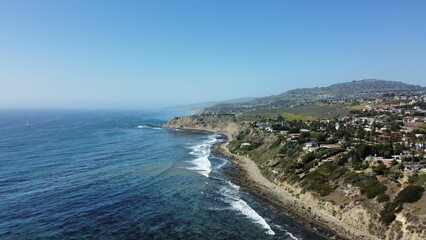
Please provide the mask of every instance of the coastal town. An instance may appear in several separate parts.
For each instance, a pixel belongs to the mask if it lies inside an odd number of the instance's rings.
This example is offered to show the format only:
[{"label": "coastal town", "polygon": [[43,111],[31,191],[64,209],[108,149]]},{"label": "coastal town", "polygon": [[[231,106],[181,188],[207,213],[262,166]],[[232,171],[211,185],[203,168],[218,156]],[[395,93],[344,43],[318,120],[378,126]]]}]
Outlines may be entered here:
[{"label": "coastal town", "polygon": [[[213,107],[193,116],[173,119],[168,123],[168,127],[207,130],[226,134],[229,139],[224,152],[229,151],[232,158],[254,162],[262,175],[271,182],[284,189],[298,200],[298,205],[302,205],[301,215],[326,211],[335,221],[333,229],[342,222],[355,229],[353,233],[359,230],[366,236],[389,239],[420,239],[426,236],[426,197],[424,193],[426,186],[426,91],[422,88],[399,91],[388,91],[371,94],[353,94],[348,98],[329,95],[323,98],[309,97],[310,101],[297,100],[297,105],[290,102],[281,102],[281,108],[261,107],[255,103],[244,104],[244,110],[239,112],[234,108]],[[377,81],[360,81],[366,85],[377,84]],[[290,208],[297,208],[293,203]],[[303,89],[304,93],[312,91]],[[302,209],[309,209],[308,213]]]},{"label": "coastal town", "polygon": [[[365,103],[364,107],[359,110],[352,110],[348,116],[336,117],[331,119],[308,121],[286,121],[282,116],[270,117],[252,123],[254,128],[286,137],[288,141],[304,144],[304,150],[308,152],[316,152],[322,148],[329,149],[344,149],[348,152],[354,153],[362,148],[361,159],[356,155],[350,156],[349,160],[360,164],[360,160],[369,162],[371,166],[384,164],[388,167],[398,164],[402,174],[405,170],[409,173],[426,172],[426,95],[418,95],[408,96],[404,95],[389,96],[371,101],[360,101]],[[248,147],[251,143],[243,143],[240,147]],[[334,156],[329,156],[325,161],[332,161]],[[359,169],[360,165],[355,167]]]}]

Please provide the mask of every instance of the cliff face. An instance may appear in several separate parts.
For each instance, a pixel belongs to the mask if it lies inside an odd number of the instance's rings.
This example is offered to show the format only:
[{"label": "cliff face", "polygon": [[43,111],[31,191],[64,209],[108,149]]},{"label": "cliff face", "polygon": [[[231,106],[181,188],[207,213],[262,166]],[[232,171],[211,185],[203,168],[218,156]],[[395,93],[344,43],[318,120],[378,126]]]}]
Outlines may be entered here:
[{"label": "cliff face", "polygon": [[224,134],[231,140],[246,126],[237,123],[229,119],[222,118],[210,116],[191,116],[187,117],[176,117],[172,119],[163,126],[169,128],[183,129],[206,130],[204,131],[218,132]]},{"label": "cliff face", "polygon": [[[283,166],[278,164],[277,158],[263,152],[274,151],[271,143],[276,142],[276,134],[264,135],[263,144],[259,148],[251,152],[251,158],[255,159],[264,176],[271,181],[285,189],[298,199],[300,204],[304,205],[315,213],[317,217],[329,223],[327,225],[338,232],[342,233],[342,226],[339,222],[348,229],[352,228],[365,234],[362,239],[392,239],[396,240],[405,239],[426,239],[426,221],[424,214],[418,215],[413,214],[416,210],[412,206],[405,205],[401,212],[397,213],[395,221],[387,227],[379,220],[380,216],[380,212],[383,208],[385,204],[379,204],[373,199],[368,199],[361,194],[358,188],[353,187],[349,187],[340,180],[339,186],[330,194],[326,196],[319,196],[319,194],[305,190],[300,183],[303,178],[295,182],[288,177],[289,173],[284,173]],[[426,204],[426,195],[416,203],[419,204]],[[254,134],[248,134],[248,139],[255,139]],[[281,164],[284,162],[281,157]],[[353,239],[352,236],[347,238]],[[266,154],[267,158],[263,158]]]},{"label": "cliff face", "polygon": [[[259,170],[265,178],[281,188],[267,186],[266,191],[273,192],[286,191],[284,195],[274,194],[282,205],[294,211],[301,217],[313,219],[320,225],[334,230],[343,237],[350,239],[426,239],[426,230],[419,220],[409,216],[405,209],[397,215],[397,219],[389,226],[384,226],[379,220],[380,206],[367,199],[359,198],[360,194],[356,188],[351,188],[351,195],[344,194],[345,190],[343,184],[328,196],[320,196],[301,187],[299,180],[294,181],[294,172],[285,170],[289,163],[300,157],[300,149],[286,149],[285,153],[280,151],[286,146],[279,136],[254,130],[247,124],[237,123],[231,119],[208,116],[193,116],[189,117],[176,117],[163,126],[170,128],[203,130],[221,133],[227,135],[230,141],[223,149],[239,162],[244,161],[255,162],[255,170]],[[252,143],[247,152],[241,146],[242,141]],[[249,169],[245,171],[254,171]],[[249,156],[249,159],[244,156]]]}]

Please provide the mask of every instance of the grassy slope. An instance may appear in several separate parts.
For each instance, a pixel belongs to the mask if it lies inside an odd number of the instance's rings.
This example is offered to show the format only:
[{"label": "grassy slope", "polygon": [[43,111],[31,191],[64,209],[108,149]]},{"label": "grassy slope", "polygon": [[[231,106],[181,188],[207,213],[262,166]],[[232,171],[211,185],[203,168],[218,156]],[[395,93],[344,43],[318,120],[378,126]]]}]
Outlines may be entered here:
[{"label": "grassy slope", "polygon": [[285,108],[269,109],[261,109],[253,111],[240,114],[237,118],[240,121],[252,121],[258,119],[258,118],[273,117],[280,115],[288,120],[305,120],[326,119],[338,116],[343,116],[348,114],[350,110],[356,109],[361,106],[355,106],[348,104],[329,104],[317,103],[314,104],[303,106]]}]

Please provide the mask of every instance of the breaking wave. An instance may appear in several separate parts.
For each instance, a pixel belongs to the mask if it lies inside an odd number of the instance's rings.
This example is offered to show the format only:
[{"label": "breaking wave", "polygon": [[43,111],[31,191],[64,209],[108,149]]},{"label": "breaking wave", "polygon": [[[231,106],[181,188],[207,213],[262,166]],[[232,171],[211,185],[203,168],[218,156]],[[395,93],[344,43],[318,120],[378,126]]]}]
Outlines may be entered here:
[{"label": "breaking wave", "polygon": [[221,193],[225,202],[231,205],[232,209],[234,209],[261,226],[265,229],[267,234],[271,235],[275,235],[275,233],[271,228],[264,218],[263,218],[242,199],[239,196],[239,186],[236,185],[228,181],[227,180],[228,186],[225,186],[220,189],[220,193]]},{"label": "breaking wave", "polygon": [[189,163],[194,166],[192,166],[187,169],[193,170],[197,172],[206,177],[209,177],[209,173],[210,173],[212,169],[210,160],[208,158],[211,152],[211,148],[213,144],[217,142],[216,135],[212,135],[204,142],[200,144],[194,146],[189,149],[193,150],[189,153],[192,155],[197,157]]},{"label": "breaking wave", "polygon": [[146,125],[140,125],[136,126],[136,128],[141,129],[156,129],[157,130],[162,128],[153,126]]}]

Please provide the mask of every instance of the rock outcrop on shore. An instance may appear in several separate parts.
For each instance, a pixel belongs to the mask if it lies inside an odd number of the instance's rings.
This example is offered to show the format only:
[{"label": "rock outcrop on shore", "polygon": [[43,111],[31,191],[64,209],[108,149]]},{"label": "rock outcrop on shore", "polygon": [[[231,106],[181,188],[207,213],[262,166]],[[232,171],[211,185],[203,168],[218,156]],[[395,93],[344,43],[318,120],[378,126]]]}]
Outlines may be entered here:
[{"label": "rock outcrop on shore", "polygon": [[165,124],[164,127],[169,128],[187,129],[202,130],[221,133],[226,135],[230,139],[232,139],[240,132],[243,125],[237,123],[224,118],[209,116],[204,117],[194,116],[190,116],[186,117],[175,117]]},{"label": "rock outcrop on shore", "polygon": [[[218,151],[233,160],[245,173],[248,179],[261,191],[289,211],[289,215],[298,218],[302,218],[308,222],[320,227],[328,229],[337,234],[340,238],[351,239],[426,239],[426,231],[418,231],[419,227],[422,229],[422,225],[417,222],[411,222],[403,213],[397,214],[397,220],[389,226],[383,225],[378,221],[378,211],[364,205],[359,201],[353,201],[342,203],[336,203],[309,191],[306,191],[294,183],[291,184],[271,173],[274,169],[263,166],[259,166],[259,162],[256,163],[248,157],[231,153],[227,145],[229,142],[219,147]],[[208,116],[191,116],[187,117],[176,117],[169,121],[164,127],[172,128],[202,130],[221,133],[226,135],[230,141],[236,138],[240,132],[246,131],[250,127],[250,123],[238,123],[230,119],[220,117]],[[261,141],[274,141],[266,137]],[[263,168],[261,172],[259,168]]]}]

